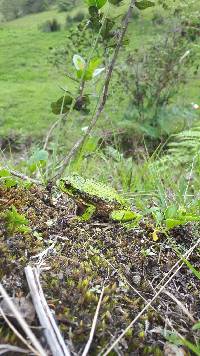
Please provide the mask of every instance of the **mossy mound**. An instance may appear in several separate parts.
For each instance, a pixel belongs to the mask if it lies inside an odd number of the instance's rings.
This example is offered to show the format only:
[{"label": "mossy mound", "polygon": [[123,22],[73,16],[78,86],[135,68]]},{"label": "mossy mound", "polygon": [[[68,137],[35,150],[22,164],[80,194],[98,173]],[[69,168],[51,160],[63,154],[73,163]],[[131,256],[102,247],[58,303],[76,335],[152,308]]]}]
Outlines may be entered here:
[{"label": "mossy mound", "polygon": [[[105,286],[104,294],[100,309],[95,335],[89,355],[103,354],[106,349],[139,313],[155,294],[159,290],[158,285],[162,286],[171,275],[170,271],[179,258],[171,244],[178,244],[180,253],[184,253],[194,244],[198,237],[191,225],[172,230],[169,239],[160,233],[160,240],[154,242],[152,236],[152,228],[142,224],[134,229],[127,230],[118,224],[97,220],[92,220],[87,223],[81,223],[73,222],[71,218],[75,214],[76,210],[73,202],[64,195],[58,192],[33,186],[29,188],[20,187],[6,188],[0,185],[0,275],[3,284],[10,295],[26,296],[29,292],[24,274],[24,267],[28,264],[34,264],[39,261],[41,265],[41,282],[48,304],[53,311],[67,343],[72,353],[76,354],[82,350],[88,339],[94,315],[103,285]],[[184,337],[194,343],[198,336],[198,331],[192,331],[193,324],[191,319],[169,294],[171,294],[187,308],[195,320],[200,319],[200,282],[191,272],[187,266],[183,266],[166,287],[167,294],[163,293],[158,296],[149,308],[145,311],[110,355],[162,355],[166,354],[164,350],[166,344],[165,331],[172,331],[169,324]],[[5,212],[13,206],[29,220],[30,232],[9,231]],[[195,268],[200,269],[199,249],[195,249],[189,258]],[[0,344],[8,341],[7,326],[0,320],[2,326],[0,336]],[[9,333],[9,342],[18,343],[17,339]],[[37,331],[38,339],[42,336]]]}]

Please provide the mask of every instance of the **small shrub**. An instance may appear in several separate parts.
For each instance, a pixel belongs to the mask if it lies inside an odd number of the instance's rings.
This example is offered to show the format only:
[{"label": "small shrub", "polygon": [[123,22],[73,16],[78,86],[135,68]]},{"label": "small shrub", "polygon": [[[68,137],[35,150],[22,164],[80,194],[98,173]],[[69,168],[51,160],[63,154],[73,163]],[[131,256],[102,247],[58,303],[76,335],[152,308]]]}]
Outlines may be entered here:
[{"label": "small shrub", "polygon": [[60,31],[61,27],[61,26],[56,19],[51,19],[53,20],[49,20],[40,25],[39,28],[42,32],[53,32]]},{"label": "small shrub", "polygon": [[[191,51],[191,45],[189,41],[182,37],[181,28],[176,27],[164,37],[156,41],[150,45],[145,50],[135,51],[134,56],[132,52],[127,59],[124,74],[121,70],[121,77],[120,81],[126,88],[129,92],[129,103],[122,125],[127,128],[129,132],[133,131],[157,139],[169,134],[180,129],[183,129],[181,121],[184,122],[184,118],[179,122],[181,127],[171,125],[170,117],[166,120],[161,119],[167,117],[168,111],[173,99],[179,90],[180,86],[187,83],[189,73],[188,68],[195,64],[196,57],[194,51]],[[169,123],[172,130],[168,129],[167,124]]]}]

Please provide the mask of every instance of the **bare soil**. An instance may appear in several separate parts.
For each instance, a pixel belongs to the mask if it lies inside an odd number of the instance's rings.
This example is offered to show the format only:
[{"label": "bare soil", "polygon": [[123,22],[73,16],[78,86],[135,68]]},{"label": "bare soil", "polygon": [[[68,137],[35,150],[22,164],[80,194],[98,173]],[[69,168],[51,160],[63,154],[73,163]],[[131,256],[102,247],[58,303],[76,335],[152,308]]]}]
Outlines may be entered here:
[{"label": "bare soil", "polygon": [[[105,286],[104,296],[101,305],[95,334],[89,355],[103,355],[105,351],[112,343],[141,311],[182,263],[176,252],[176,247],[183,255],[198,241],[198,226],[189,225],[171,230],[168,236],[160,232],[158,241],[152,240],[153,225],[143,222],[136,228],[128,230],[119,224],[101,220],[92,220],[86,223],[78,222],[72,219],[76,213],[76,207],[73,202],[55,189],[45,189],[37,186],[5,188],[0,185],[0,277],[3,285],[11,297],[23,298],[30,294],[24,272],[24,267],[28,265],[40,265],[41,273],[41,282],[45,296],[72,354],[76,355],[81,353],[88,339],[93,319],[103,285]],[[194,344],[200,339],[199,331],[192,330],[192,325],[200,319],[200,282],[184,263],[148,309],[144,311],[134,324],[109,355],[172,355],[172,346],[167,335],[175,331]],[[14,205],[18,212],[26,216],[32,231],[24,234],[10,229],[5,213]],[[0,344],[10,343],[14,345],[23,346],[0,316]],[[36,316],[34,316],[31,326],[42,344],[47,347],[43,334]],[[198,271],[200,268],[200,248],[196,247],[189,257],[190,262]],[[179,346],[180,355],[193,355],[185,346]]]}]

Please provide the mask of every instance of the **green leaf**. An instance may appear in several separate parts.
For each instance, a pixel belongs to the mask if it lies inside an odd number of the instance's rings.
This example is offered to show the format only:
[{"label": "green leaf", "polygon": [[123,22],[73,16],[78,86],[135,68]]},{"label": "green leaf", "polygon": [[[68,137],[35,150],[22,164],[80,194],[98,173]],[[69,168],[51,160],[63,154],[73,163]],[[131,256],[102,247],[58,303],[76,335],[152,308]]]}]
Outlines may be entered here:
[{"label": "green leaf", "polygon": [[77,71],[83,71],[85,69],[86,63],[84,59],[79,55],[75,54],[73,57],[73,62],[75,67]]},{"label": "green leaf", "polygon": [[31,231],[30,227],[27,226],[29,223],[25,216],[19,213],[18,212],[15,206],[12,206],[10,210],[7,210],[4,216],[6,220],[7,226],[8,231],[13,233],[13,232],[17,231],[16,232],[28,233]]},{"label": "green leaf", "polygon": [[75,110],[84,112],[85,113],[89,113],[88,105],[90,104],[90,100],[88,95],[82,95],[84,96],[80,96],[76,98],[75,107],[74,105]]},{"label": "green leaf", "polygon": [[99,31],[102,25],[101,20],[103,15],[100,13],[99,12],[98,8],[95,6],[90,6],[88,10],[90,15],[90,24],[92,28],[96,31]]},{"label": "green leaf", "polygon": [[143,0],[141,1],[137,1],[135,2],[135,6],[140,10],[144,10],[150,7],[151,7],[155,6],[155,3],[151,1],[147,0]]},{"label": "green leaf", "polygon": [[57,115],[62,114],[63,114],[69,111],[71,105],[73,100],[73,97],[70,95],[66,95],[59,98],[56,102],[52,102],[51,105],[52,112]]},{"label": "green leaf", "polygon": [[194,330],[199,330],[200,328],[200,322],[198,322],[191,328]]},{"label": "green leaf", "polygon": [[[101,63],[101,59],[96,57],[92,59],[91,60],[86,70],[86,64],[84,60],[81,56],[77,55],[76,54],[73,58],[74,64],[76,63],[75,68],[76,66],[77,72],[77,78],[82,78],[86,81],[90,80],[100,74],[103,70],[104,72],[104,68],[97,68],[100,63]],[[76,59],[75,57],[76,55]]]},{"label": "green leaf", "polygon": [[103,72],[105,68],[97,68],[100,64],[101,63],[101,59],[99,58],[94,58],[90,61],[86,74],[86,78],[91,79],[97,76]]},{"label": "green leaf", "polygon": [[88,7],[89,5],[90,7],[93,6],[97,7],[99,9],[101,8],[106,4],[107,0],[87,0]]},{"label": "green leaf", "polygon": [[102,35],[103,39],[107,39],[114,36],[113,35],[111,32],[112,29],[115,24],[116,23],[112,20],[108,18],[107,17],[104,21],[103,25],[101,29],[101,37]]},{"label": "green leaf", "polygon": [[174,228],[176,226],[183,225],[189,222],[196,222],[200,221],[200,216],[192,215],[186,215],[180,216],[178,213],[177,216],[174,218],[167,218],[165,221],[165,223],[168,229]]},{"label": "green leaf", "polygon": [[165,222],[167,228],[170,229],[171,229],[175,227],[183,224],[183,220],[177,219],[166,219]]},{"label": "green leaf", "polygon": [[171,219],[172,218],[177,217],[177,215],[178,207],[174,205],[169,206],[165,211],[164,214],[165,214],[165,218],[167,219]]},{"label": "green leaf", "polygon": [[94,17],[99,18],[99,14],[98,9],[96,6],[90,6],[88,10],[90,15],[90,16]]},{"label": "green leaf", "polygon": [[101,74],[105,69],[106,68],[97,68],[96,70],[95,68],[95,72],[94,70],[92,77],[93,75],[93,78]]},{"label": "green leaf", "polygon": [[30,172],[30,173],[34,173],[38,168],[42,168],[45,167],[48,160],[48,152],[45,150],[41,149],[37,149],[30,158],[28,162],[27,161],[27,166]]},{"label": "green leaf", "polygon": [[5,169],[1,169],[0,172],[0,176],[1,178],[6,177],[6,178],[11,176],[10,172],[9,171]]},{"label": "green leaf", "polygon": [[184,256],[180,256],[183,261],[192,272],[200,281],[200,272],[187,260]]},{"label": "green leaf", "polygon": [[32,163],[36,163],[44,161],[46,162],[48,159],[48,152],[46,150],[40,149],[42,150],[37,150],[32,156],[30,159],[30,160]]},{"label": "green leaf", "polygon": [[17,184],[17,180],[14,178],[12,176],[9,171],[5,169],[1,169],[0,172],[0,178],[4,179],[3,180],[3,183],[5,187],[9,188],[15,186]]},{"label": "green leaf", "polygon": [[96,68],[97,70],[97,68],[100,64],[101,63],[101,59],[97,57],[96,57],[92,59],[91,60],[88,67],[88,72],[89,70],[92,74]]}]

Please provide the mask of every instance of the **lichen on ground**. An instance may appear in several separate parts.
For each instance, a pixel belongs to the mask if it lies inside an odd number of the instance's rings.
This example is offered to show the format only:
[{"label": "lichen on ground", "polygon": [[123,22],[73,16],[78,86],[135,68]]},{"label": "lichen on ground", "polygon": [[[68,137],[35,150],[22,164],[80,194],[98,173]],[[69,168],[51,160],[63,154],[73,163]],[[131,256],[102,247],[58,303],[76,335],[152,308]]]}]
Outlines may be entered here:
[{"label": "lichen on ground", "polygon": [[[103,285],[105,286],[104,294],[100,309],[95,335],[92,344],[90,355],[97,355],[107,348],[138,314],[157,292],[159,283],[163,285],[163,279],[179,259],[171,243],[178,245],[180,252],[184,253],[199,239],[195,229],[190,225],[172,230],[168,239],[164,234],[160,234],[160,239],[155,242],[152,238],[152,228],[142,223],[136,228],[128,230],[118,224],[94,219],[87,223],[73,222],[72,216],[77,212],[73,202],[60,192],[52,191],[34,186],[29,188],[19,187],[5,188],[0,185],[0,277],[5,288],[11,296],[26,296],[29,292],[24,274],[24,267],[28,264],[35,264],[42,257],[42,266],[41,281],[47,302],[55,314],[56,319],[73,355],[82,351],[88,339],[93,319]],[[166,341],[164,334],[167,330],[171,332],[170,323],[173,328],[183,336],[194,343],[199,336],[198,331],[192,330],[193,323],[180,306],[168,295],[173,294],[189,311],[195,320],[200,319],[200,282],[191,272],[185,264],[169,283],[166,288],[167,294],[163,292],[141,316],[113,351],[112,355],[164,355],[164,348]],[[5,214],[12,206],[28,220],[31,232],[22,233],[17,231],[8,232]],[[0,343],[8,342],[19,344],[17,339],[7,328],[4,322],[0,318]],[[190,256],[190,261],[196,269],[200,268],[200,250],[196,249]],[[37,327],[37,318],[34,323]]]}]

